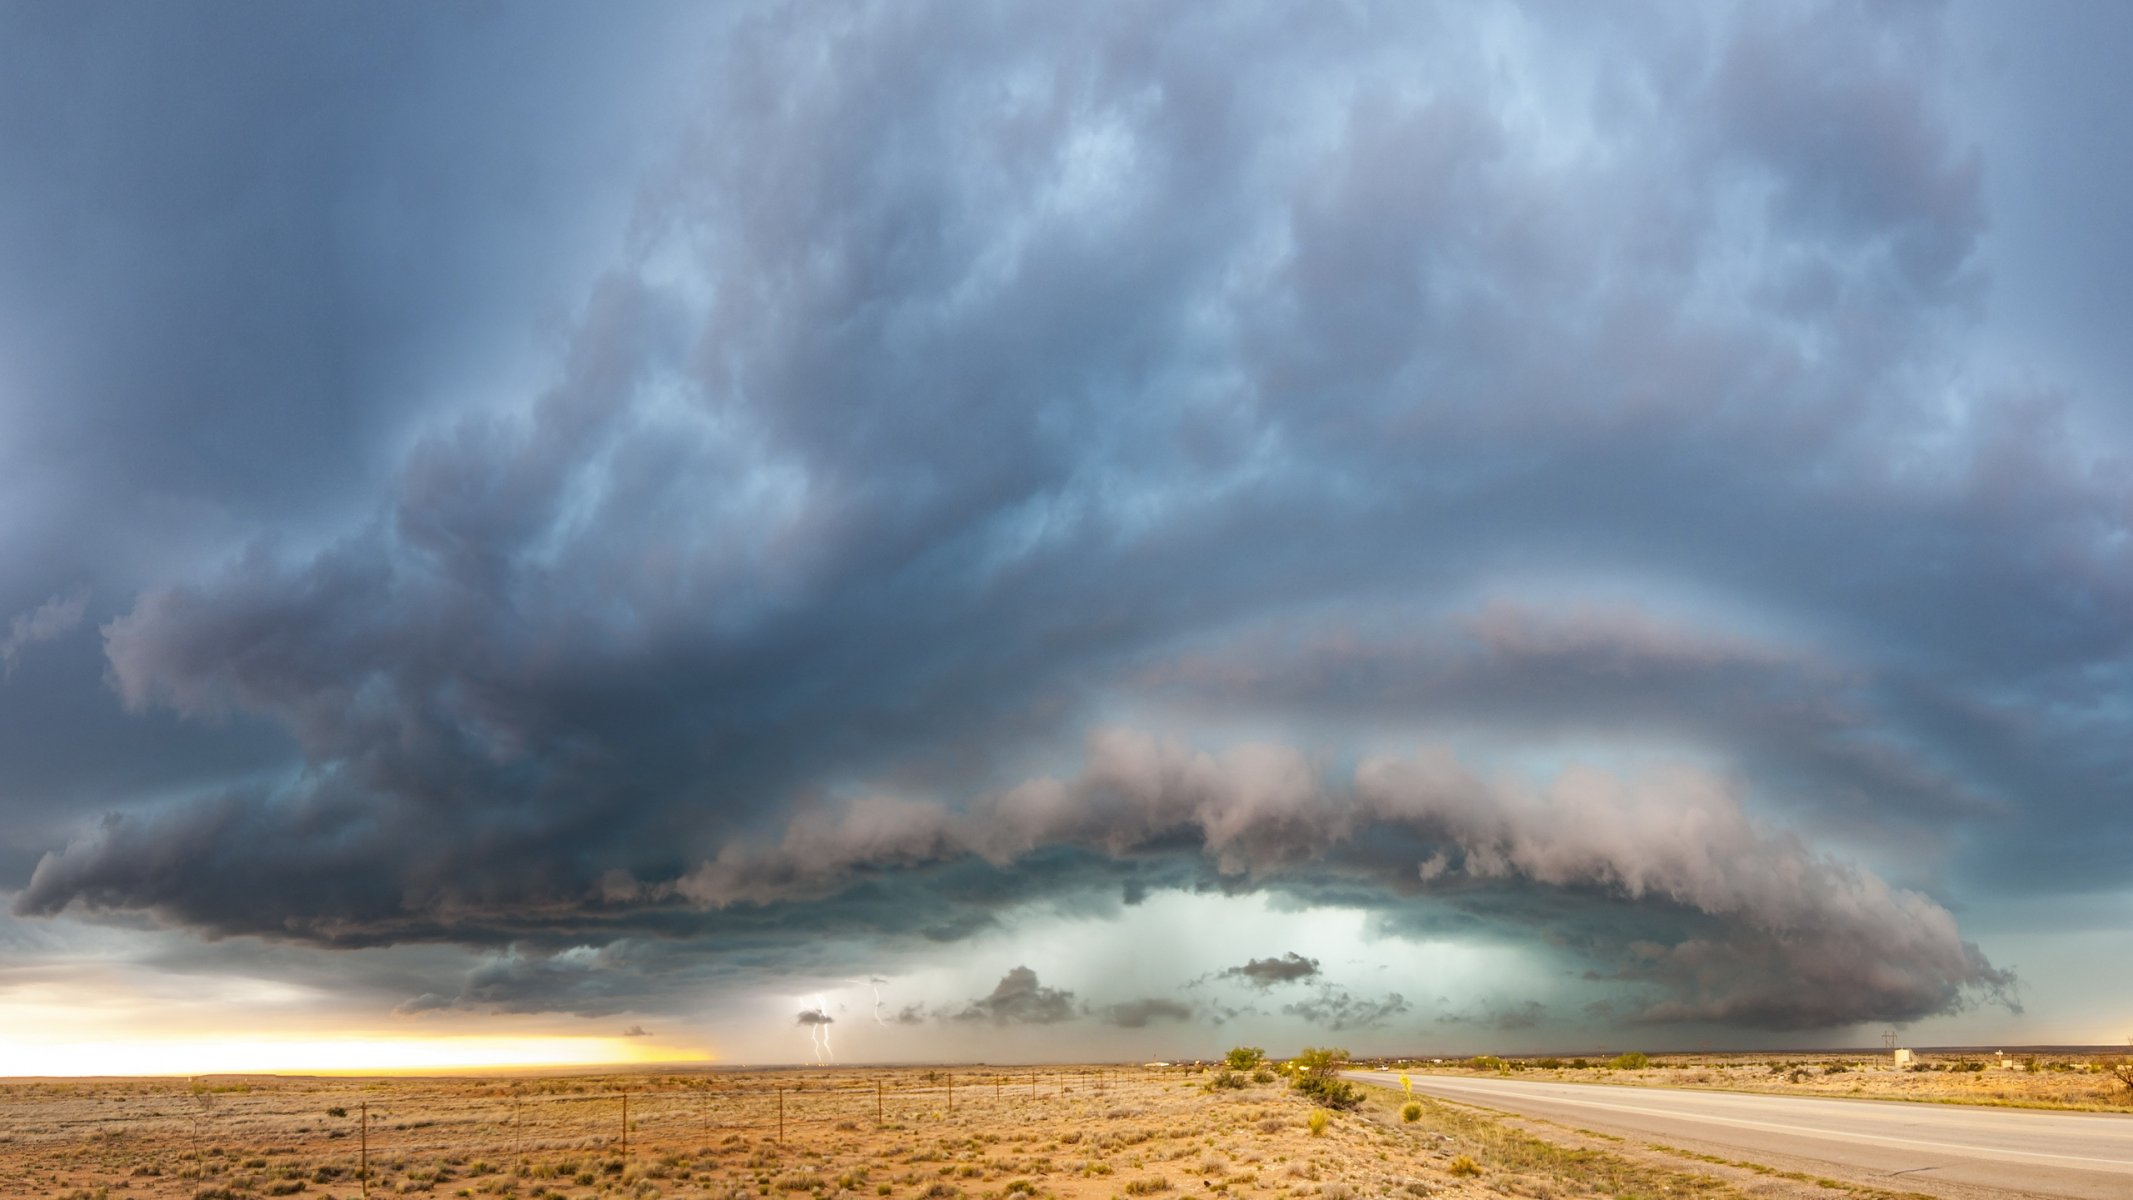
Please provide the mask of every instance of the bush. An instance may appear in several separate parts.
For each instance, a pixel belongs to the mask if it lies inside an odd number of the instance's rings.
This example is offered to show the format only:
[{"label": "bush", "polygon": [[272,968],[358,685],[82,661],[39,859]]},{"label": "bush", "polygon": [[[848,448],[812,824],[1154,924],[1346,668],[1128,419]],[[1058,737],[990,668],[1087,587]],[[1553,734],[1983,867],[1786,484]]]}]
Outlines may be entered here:
[{"label": "bush", "polygon": [[1417,1122],[1423,1114],[1423,1107],[1418,1102],[1409,1102],[1403,1106],[1400,1111],[1403,1121],[1409,1123]]},{"label": "bush", "polygon": [[1337,1077],[1336,1072],[1350,1060],[1346,1049],[1305,1047],[1291,1064],[1298,1071],[1293,1088],[1325,1106],[1336,1109],[1352,1109],[1361,1105],[1363,1096],[1359,1088]]},{"label": "bush", "polygon": [[2133,1059],[2121,1058],[2111,1058],[2104,1061],[2103,1065],[2104,1071],[2113,1077],[2129,1095],[2133,1095]]},{"label": "bush", "polygon": [[1335,1078],[1319,1078],[1304,1076],[1299,1078],[1294,1085],[1295,1089],[1328,1108],[1344,1110],[1355,1109],[1362,1104],[1364,1097],[1360,1089],[1348,1081]]},{"label": "bush", "polygon": [[1322,1136],[1331,1117],[1325,1108],[1313,1108],[1307,1119],[1307,1126],[1311,1136]]},{"label": "bush", "polygon": [[1273,1071],[1265,1066],[1262,1066],[1252,1072],[1250,1078],[1253,1083],[1262,1084],[1274,1082],[1277,1077]]},{"label": "bush", "polygon": [[1263,1048],[1250,1046],[1238,1046],[1230,1049],[1225,1056],[1225,1063],[1230,1070],[1238,1072],[1250,1072],[1264,1062],[1266,1056]]},{"label": "bush", "polygon": [[1466,1064],[1470,1069],[1479,1070],[1492,1070],[1500,1073],[1508,1070],[1508,1065],[1502,1058],[1491,1055],[1481,1055],[1468,1060]]},{"label": "bush", "polygon": [[1646,1068],[1651,1064],[1648,1056],[1642,1052],[1628,1052],[1614,1058],[1607,1064],[1611,1069],[1622,1070],[1637,1070]]},{"label": "bush", "polygon": [[1247,1085],[1246,1077],[1236,1071],[1225,1068],[1212,1074],[1203,1086],[1203,1090],[1210,1092],[1225,1089],[1241,1089]]},{"label": "bush", "polygon": [[1455,1158],[1449,1165],[1447,1169],[1452,1175],[1460,1177],[1473,1177],[1481,1174],[1482,1170],[1478,1163],[1469,1156],[1462,1154]]}]

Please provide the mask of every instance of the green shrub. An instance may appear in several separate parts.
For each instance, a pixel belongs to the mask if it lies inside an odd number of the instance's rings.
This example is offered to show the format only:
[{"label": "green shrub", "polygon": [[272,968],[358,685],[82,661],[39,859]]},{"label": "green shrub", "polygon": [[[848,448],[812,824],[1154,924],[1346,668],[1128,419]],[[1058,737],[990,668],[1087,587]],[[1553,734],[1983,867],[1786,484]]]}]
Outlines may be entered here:
[{"label": "green shrub", "polygon": [[1648,1056],[1642,1052],[1628,1052],[1614,1058],[1607,1064],[1611,1069],[1622,1070],[1637,1070],[1646,1068],[1651,1064]]},{"label": "green shrub", "polygon": [[1249,1046],[1238,1046],[1230,1049],[1225,1056],[1225,1063],[1230,1070],[1238,1072],[1248,1072],[1260,1066],[1266,1059],[1264,1048]]},{"label": "green shrub", "polygon": [[1423,1113],[1423,1107],[1418,1102],[1409,1102],[1403,1106],[1400,1111],[1403,1122],[1412,1123],[1419,1121]]},{"label": "green shrub", "polygon": [[1307,1119],[1307,1126],[1311,1136],[1322,1136],[1331,1117],[1325,1108],[1313,1108]]},{"label": "green shrub", "polygon": [[1452,1175],[1460,1177],[1474,1177],[1481,1174],[1482,1170],[1478,1163],[1469,1156],[1462,1154],[1455,1158],[1449,1165],[1447,1169]]}]

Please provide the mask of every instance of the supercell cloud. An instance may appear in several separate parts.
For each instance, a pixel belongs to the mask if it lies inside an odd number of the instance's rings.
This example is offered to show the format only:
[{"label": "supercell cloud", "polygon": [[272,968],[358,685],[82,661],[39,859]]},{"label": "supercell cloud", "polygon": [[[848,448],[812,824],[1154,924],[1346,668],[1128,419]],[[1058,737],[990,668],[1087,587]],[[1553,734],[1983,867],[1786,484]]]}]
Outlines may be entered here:
[{"label": "supercell cloud", "polygon": [[[1939,1019],[2075,1039],[2082,985],[2012,960],[2025,932],[2121,902],[2133,643],[2133,437],[2103,341],[2041,337],[2057,237],[2123,263],[2116,229],[2053,228],[2004,179],[2037,82],[1991,11],[1921,5],[1216,7],[645,9],[599,36],[527,10],[485,29],[415,6],[279,17],[232,46],[188,22],[183,46],[140,35],[113,9],[0,17],[10,58],[122,54],[138,74],[63,110],[36,100],[88,85],[0,69],[0,149],[49,157],[56,138],[86,147],[0,209],[0,344],[42,347],[0,382],[1,719],[40,733],[0,747],[7,929],[148,922],[177,959],[235,937],[375,975],[381,1009],[677,1017],[870,979],[855,1037],[889,1058],[959,1025],[1084,1037],[1190,1028],[1197,1012],[1301,1042],[1326,1029],[1412,1046],[1460,1027],[1560,1041],[1627,1025],[1679,1036],[1804,1036]],[[1166,897],[1248,913],[1323,913],[1363,932],[1335,946],[1267,932],[1159,963]],[[144,304],[100,304],[104,275],[68,284],[34,233],[60,211],[91,264],[140,260]],[[549,110],[489,46],[498,37],[600,99],[599,130]],[[130,124],[191,49],[229,68],[171,111],[182,154]],[[1416,964],[1470,951],[1523,965],[1450,991]],[[430,49],[303,71],[399,31]],[[763,1016],[763,1054],[790,1040],[791,1016]],[[291,97],[344,114],[323,137]],[[1077,929],[1073,953],[1025,931]]]}]

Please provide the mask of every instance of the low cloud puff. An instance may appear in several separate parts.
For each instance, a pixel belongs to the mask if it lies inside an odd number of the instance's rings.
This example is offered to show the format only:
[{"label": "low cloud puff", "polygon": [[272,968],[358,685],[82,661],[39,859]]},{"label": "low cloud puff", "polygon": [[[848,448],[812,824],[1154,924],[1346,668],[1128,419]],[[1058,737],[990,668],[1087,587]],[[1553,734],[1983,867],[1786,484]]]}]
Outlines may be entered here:
[{"label": "low cloud puff", "polygon": [[1096,1013],[1104,1022],[1121,1028],[1138,1029],[1159,1021],[1182,1022],[1193,1018],[1194,1010],[1191,1005],[1165,998],[1146,998],[1103,1006]]},{"label": "low cloud puff", "polygon": [[988,996],[974,1000],[953,1015],[953,1019],[963,1021],[988,1021],[996,1025],[1021,1024],[1049,1025],[1071,1020],[1078,1016],[1073,992],[1041,986],[1036,973],[1025,965],[1010,969]]},{"label": "low cloud puff", "polygon": [[1279,983],[1293,982],[1319,975],[1319,960],[1304,957],[1292,951],[1281,956],[1262,959],[1253,959],[1240,966],[1227,969],[1219,973],[1221,977],[1242,979],[1263,989]]}]

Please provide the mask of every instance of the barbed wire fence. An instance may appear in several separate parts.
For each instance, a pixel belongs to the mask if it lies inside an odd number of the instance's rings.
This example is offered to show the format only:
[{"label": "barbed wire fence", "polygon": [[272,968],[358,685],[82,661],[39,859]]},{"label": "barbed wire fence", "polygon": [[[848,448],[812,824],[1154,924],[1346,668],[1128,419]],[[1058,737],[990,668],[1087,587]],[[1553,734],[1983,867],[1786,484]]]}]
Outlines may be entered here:
[{"label": "barbed wire fence", "polygon": [[201,1188],[248,1169],[301,1164],[305,1181],[364,1195],[381,1173],[421,1172],[445,1161],[522,1173],[536,1162],[569,1156],[613,1162],[741,1142],[772,1156],[820,1139],[825,1130],[857,1133],[944,1119],[1036,1115],[1031,1107],[1076,1093],[1101,1095],[1152,1075],[1140,1068],[840,1071],[833,1079],[811,1078],[805,1070],[633,1078],[346,1081],[328,1078],[12,1084],[0,1093],[0,1157],[78,1149],[125,1175],[181,1179]]}]

